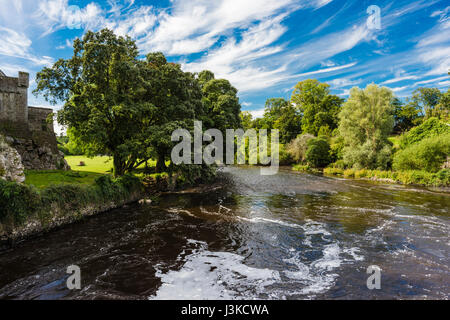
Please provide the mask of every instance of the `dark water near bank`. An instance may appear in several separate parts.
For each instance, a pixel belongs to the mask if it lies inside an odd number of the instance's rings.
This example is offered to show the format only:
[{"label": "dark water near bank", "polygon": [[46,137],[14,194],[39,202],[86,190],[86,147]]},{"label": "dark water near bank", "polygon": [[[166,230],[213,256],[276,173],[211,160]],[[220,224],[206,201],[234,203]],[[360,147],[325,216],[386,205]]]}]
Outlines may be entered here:
[{"label": "dark water near bank", "polygon": [[[448,299],[450,295],[450,195],[394,185],[386,185],[321,177],[284,171],[275,176],[260,176],[258,168],[226,168],[222,174],[225,180],[225,188],[204,194],[174,194],[163,197],[158,205],[134,205],[106,213],[56,231],[20,245],[11,251],[0,254],[0,299],[92,299],[97,298],[154,299],[368,299]],[[66,287],[66,267],[72,264],[80,266],[83,290],[70,292]],[[366,269],[370,265],[377,265],[382,269],[381,290],[368,290]]]}]

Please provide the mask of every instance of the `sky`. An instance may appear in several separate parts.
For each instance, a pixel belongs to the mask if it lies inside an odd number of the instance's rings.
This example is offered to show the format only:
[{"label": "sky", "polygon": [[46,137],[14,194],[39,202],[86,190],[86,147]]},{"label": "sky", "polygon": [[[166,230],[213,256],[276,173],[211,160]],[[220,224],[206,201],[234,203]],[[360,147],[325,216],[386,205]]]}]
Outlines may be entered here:
[{"label": "sky", "polygon": [[[18,71],[30,72],[29,106],[50,106],[42,97],[36,97],[30,93],[36,87],[35,76],[42,68],[52,65],[58,58],[71,58],[73,40],[89,30],[112,29],[117,35],[128,35],[136,40],[142,57],[149,52],[162,51],[170,61],[180,63],[185,71],[197,72],[207,69],[213,71],[217,78],[226,78],[238,89],[242,110],[248,110],[255,116],[262,116],[265,100],[274,97],[289,99],[295,85],[299,81],[311,78],[328,83],[333,93],[345,98],[354,85],[363,88],[372,82],[391,88],[398,97],[405,98],[419,87],[436,87],[446,91],[450,83],[450,0],[395,1],[357,0],[350,1],[330,0],[167,0],[160,1],[128,0],[0,0],[0,69],[9,76],[17,76]],[[56,111],[60,106],[52,106]]]}]

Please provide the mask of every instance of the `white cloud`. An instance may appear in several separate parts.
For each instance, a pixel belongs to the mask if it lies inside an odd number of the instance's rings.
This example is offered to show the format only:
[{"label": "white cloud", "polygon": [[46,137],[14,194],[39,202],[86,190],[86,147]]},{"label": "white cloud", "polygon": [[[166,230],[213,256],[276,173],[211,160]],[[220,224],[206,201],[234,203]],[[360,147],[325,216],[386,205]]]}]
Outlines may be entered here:
[{"label": "white cloud", "polygon": [[44,0],[39,2],[39,7],[36,16],[42,27],[46,29],[43,35],[47,35],[59,29],[67,28],[72,29],[79,29],[83,28],[88,29],[94,29],[104,25],[105,21],[103,16],[103,12],[99,5],[93,2],[87,4],[83,9],[76,6],[69,6],[68,0]]},{"label": "white cloud", "polygon": [[416,80],[420,77],[416,76],[410,75],[408,76],[402,76],[395,78],[390,79],[385,81],[381,83],[381,85],[390,84],[402,81],[409,80]]},{"label": "white cloud", "polygon": [[53,59],[47,56],[38,57],[30,52],[32,41],[28,37],[23,34],[11,29],[4,27],[0,26],[0,55],[24,59],[31,61],[37,65],[48,65],[52,63]]},{"label": "white cloud", "polygon": [[415,87],[426,84],[430,84],[439,82],[443,80],[446,80],[450,77],[448,76],[445,76],[441,77],[425,80],[414,83],[413,87],[414,86]]},{"label": "white cloud", "polygon": [[253,118],[262,118],[264,114],[265,109],[263,108],[255,110],[253,110],[249,111]]},{"label": "white cloud", "polygon": [[218,39],[219,35],[230,35],[234,29],[246,29],[256,22],[259,22],[272,17],[282,11],[289,11],[299,7],[298,1],[288,0],[260,0],[257,5],[252,1],[230,0],[207,1],[203,0],[196,0],[188,1],[174,0],[172,8],[170,12],[162,12],[158,17],[158,25],[154,31],[144,38],[139,41],[143,50],[160,50],[170,54],[188,54],[203,51],[210,48]]},{"label": "white cloud", "polygon": [[330,81],[327,81],[327,83],[331,85],[332,88],[341,88],[350,86],[354,86],[361,82],[361,79],[357,80],[353,80],[345,78],[338,78]]}]

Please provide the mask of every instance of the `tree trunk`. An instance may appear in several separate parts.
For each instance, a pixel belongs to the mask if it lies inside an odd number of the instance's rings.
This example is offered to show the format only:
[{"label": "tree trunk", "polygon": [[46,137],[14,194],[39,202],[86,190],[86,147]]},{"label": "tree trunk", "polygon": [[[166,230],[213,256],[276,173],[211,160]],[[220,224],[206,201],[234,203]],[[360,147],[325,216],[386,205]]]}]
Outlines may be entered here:
[{"label": "tree trunk", "polygon": [[122,157],[118,155],[114,155],[113,158],[113,173],[114,177],[118,177],[124,175],[125,171],[125,165],[126,165],[125,161],[123,161]]},{"label": "tree trunk", "polygon": [[167,168],[165,162],[165,154],[163,153],[158,153],[158,156],[156,166],[156,171],[157,173],[166,172],[167,170]]}]

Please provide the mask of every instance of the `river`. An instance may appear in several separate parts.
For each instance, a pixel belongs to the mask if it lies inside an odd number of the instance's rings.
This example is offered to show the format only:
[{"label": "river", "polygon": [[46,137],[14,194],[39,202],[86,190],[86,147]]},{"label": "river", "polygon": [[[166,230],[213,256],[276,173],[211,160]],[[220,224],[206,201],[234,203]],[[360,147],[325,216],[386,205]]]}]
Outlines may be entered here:
[{"label": "river", "polygon": [[[81,221],[20,244],[14,249],[0,254],[0,298],[5,299],[448,299],[450,295],[450,195],[411,187],[323,177],[282,170],[275,176],[261,176],[258,168],[251,167],[235,168],[222,168],[223,188],[205,193],[182,193],[166,195],[151,205],[134,204]],[[66,286],[66,268],[73,264],[81,268],[81,290],[68,290]],[[381,289],[368,290],[366,283],[369,275],[365,272],[370,264],[381,267]]]}]

